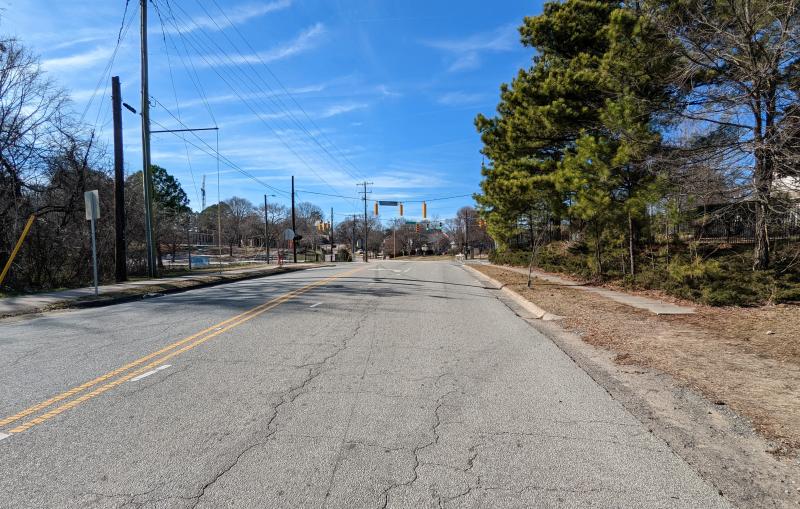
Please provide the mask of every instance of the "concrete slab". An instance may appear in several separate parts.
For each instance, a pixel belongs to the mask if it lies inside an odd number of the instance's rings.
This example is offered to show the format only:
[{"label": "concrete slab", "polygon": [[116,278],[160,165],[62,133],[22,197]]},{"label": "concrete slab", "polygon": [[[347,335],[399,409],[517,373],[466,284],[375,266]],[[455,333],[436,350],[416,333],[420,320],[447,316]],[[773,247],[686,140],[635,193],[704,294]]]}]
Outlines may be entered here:
[{"label": "concrete slab", "polygon": [[[670,315],[695,314],[695,308],[677,305],[652,298],[628,294],[623,292],[582,284],[556,275],[537,270],[532,271],[534,277],[559,285],[571,287],[577,290],[585,291],[597,294],[616,302],[640,309],[646,310],[658,315]],[[500,266],[496,267],[514,271],[527,275],[529,270],[523,268]]]}]

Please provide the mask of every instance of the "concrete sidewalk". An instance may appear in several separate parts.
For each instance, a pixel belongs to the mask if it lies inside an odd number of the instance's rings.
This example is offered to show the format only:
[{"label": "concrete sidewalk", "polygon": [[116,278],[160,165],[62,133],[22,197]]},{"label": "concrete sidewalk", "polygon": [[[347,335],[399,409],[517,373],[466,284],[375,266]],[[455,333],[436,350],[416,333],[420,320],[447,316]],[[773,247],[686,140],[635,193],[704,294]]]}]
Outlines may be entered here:
[{"label": "concrete sidewalk", "polygon": [[[537,270],[532,270],[533,277],[561,286],[568,286],[572,288],[597,294],[614,301],[623,304],[636,308],[646,310],[658,315],[670,315],[691,314],[695,314],[695,309],[691,307],[681,306],[655,299],[626,293],[593,286],[585,285],[562,277]],[[514,267],[493,265],[499,268],[510,270],[527,275],[529,269]]]},{"label": "concrete sidewalk", "polygon": [[325,263],[289,263],[280,267],[276,265],[265,265],[228,270],[220,272],[198,272],[187,275],[145,280],[138,280],[98,286],[99,295],[95,296],[93,286],[89,287],[3,298],[0,298],[0,318],[36,313],[53,309],[72,307],[87,307],[110,304],[142,298],[149,295],[170,293],[241,280],[267,276],[274,274],[314,268],[326,265]]}]

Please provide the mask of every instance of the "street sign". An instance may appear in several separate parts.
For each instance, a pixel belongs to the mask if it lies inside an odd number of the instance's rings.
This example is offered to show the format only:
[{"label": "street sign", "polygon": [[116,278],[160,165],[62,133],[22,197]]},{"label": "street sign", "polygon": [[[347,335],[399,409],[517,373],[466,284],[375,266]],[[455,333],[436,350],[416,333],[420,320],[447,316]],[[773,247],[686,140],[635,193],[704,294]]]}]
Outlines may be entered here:
[{"label": "street sign", "polygon": [[97,219],[100,217],[99,200],[99,194],[98,190],[92,190],[84,192],[85,208],[85,219],[88,220]]},{"label": "street sign", "polygon": [[417,223],[416,221],[412,221],[406,220],[405,223],[407,225],[416,225]]},{"label": "street sign", "polygon": [[289,228],[289,229],[284,230],[283,235],[283,239],[289,241],[294,239],[295,235],[293,230]]},{"label": "street sign", "polygon": [[91,190],[84,193],[86,213],[86,219],[90,221],[90,228],[93,262],[93,269],[94,291],[95,295],[98,295],[98,271],[97,260],[96,237],[96,230],[95,223],[99,216],[99,194],[98,190]]},{"label": "street sign", "polygon": [[378,203],[379,205],[384,206],[398,206],[399,202],[395,201],[393,201],[379,200]]}]

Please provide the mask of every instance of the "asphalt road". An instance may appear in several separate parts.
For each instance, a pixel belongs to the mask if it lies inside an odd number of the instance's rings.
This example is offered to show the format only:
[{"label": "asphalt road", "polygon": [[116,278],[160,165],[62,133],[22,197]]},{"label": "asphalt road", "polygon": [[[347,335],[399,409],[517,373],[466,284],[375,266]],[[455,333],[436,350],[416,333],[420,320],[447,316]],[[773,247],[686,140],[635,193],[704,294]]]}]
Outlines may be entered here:
[{"label": "asphalt road", "polygon": [[728,507],[724,501],[662,442],[651,434],[551,342],[518,317],[458,264],[445,262],[376,262],[332,267],[252,280],[104,308],[54,313],[28,320],[0,321],[0,438],[0,507],[659,507]]}]

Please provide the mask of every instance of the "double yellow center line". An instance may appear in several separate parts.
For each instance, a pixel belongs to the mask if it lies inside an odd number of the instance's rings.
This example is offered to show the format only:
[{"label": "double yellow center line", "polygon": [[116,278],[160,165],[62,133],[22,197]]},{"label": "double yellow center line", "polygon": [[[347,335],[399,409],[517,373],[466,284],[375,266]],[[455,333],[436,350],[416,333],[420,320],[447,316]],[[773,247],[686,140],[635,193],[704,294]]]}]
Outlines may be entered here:
[{"label": "double yellow center line", "polygon": [[[58,403],[69,400],[32,419],[22,423],[7,431],[9,434],[21,433],[70,409],[86,401],[102,394],[137,376],[150,370],[170,359],[196,347],[221,334],[234,328],[291,299],[334,280],[355,273],[362,268],[352,270],[323,279],[289,292],[200,331],[93,379],[23,410],[13,415],[0,419],[0,428],[35,414]],[[83,391],[96,387],[87,393]],[[79,394],[75,399],[69,399]]]}]

